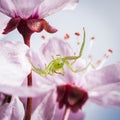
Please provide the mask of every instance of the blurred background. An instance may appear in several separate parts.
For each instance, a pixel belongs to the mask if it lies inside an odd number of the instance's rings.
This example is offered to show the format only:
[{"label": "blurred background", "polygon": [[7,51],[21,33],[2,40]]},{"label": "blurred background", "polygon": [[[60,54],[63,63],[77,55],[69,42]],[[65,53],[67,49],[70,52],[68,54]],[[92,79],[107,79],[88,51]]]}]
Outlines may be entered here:
[{"label": "blurred background", "polygon": [[[37,52],[42,44],[48,41],[48,39],[54,36],[57,36],[61,38],[66,42],[68,42],[75,51],[80,48],[78,44],[81,42],[83,34],[83,27],[85,27],[87,38],[86,47],[84,53],[85,54],[88,48],[90,43],[91,37],[95,37],[94,43],[91,52],[93,56],[94,60],[96,60],[102,58],[104,54],[109,48],[113,50],[113,52],[110,56],[105,65],[115,63],[119,61],[120,61],[120,46],[119,48],[120,42],[120,1],[118,0],[80,0],[79,4],[78,5],[74,10],[70,11],[62,11],[53,15],[47,17],[46,19],[50,24],[51,25],[58,29],[58,32],[55,34],[49,34],[44,31],[40,33],[35,33],[32,35],[31,42],[31,48],[35,51]],[[114,108],[105,108],[98,106],[94,104],[91,104],[84,108],[84,110],[86,114],[86,119],[84,120],[120,120],[120,109]],[[4,39],[5,40],[10,40],[21,41],[22,43],[22,36],[15,30],[7,35]],[[66,33],[69,34],[70,38],[68,39],[64,39]],[[80,37],[74,35],[75,31],[80,33]],[[45,36],[45,39],[42,38],[42,36]]]}]

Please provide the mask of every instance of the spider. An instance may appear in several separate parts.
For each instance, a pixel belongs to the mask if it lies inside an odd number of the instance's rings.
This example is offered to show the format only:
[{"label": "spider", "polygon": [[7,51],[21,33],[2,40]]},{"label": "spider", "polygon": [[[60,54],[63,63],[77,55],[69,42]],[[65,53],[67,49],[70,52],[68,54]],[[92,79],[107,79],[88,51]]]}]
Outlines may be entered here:
[{"label": "spider", "polygon": [[[41,76],[43,76],[52,75],[50,76],[54,75],[54,73],[60,74],[64,75],[64,65],[65,65],[73,72],[80,72],[86,70],[89,65],[89,64],[84,68],[83,68],[79,70],[75,70],[72,68],[72,64],[73,64],[74,64],[76,60],[82,56],[83,49],[85,44],[86,34],[84,27],[83,29],[84,33],[83,40],[80,50],[79,55],[77,56],[68,56],[61,58],[61,57],[54,59],[46,66],[45,70],[40,69],[42,68],[36,68],[31,62],[32,68],[32,70],[37,73]],[[69,63],[69,60],[74,60],[71,65],[71,63]]]}]

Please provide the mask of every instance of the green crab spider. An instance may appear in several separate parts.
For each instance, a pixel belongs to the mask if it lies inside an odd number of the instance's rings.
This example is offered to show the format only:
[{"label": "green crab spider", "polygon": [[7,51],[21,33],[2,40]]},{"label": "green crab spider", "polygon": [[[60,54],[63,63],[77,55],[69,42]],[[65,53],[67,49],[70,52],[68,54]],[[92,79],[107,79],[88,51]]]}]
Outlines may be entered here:
[{"label": "green crab spider", "polygon": [[[83,68],[79,70],[75,70],[72,68],[72,64],[73,64],[74,64],[76,60],[82,56],[83,49],[85,45],[86,33],[84,27],[83,29],[84,34],[83,37],[83,41],[81,46],[80,51],[78,56],[65,56],[67,57],[53,59],[45,68],[45,70],[40,69],[42,68],[36,68],[31,62],[32,68],[32,70],[37,73],[41,76],[44,76],[42,77],[49,75],[53,76],[54,74],[55,73],[64,75],[64,65],[65,65],[73,72],[80,72],[86,70],[89,65],[89,64],[84,68]],[[74,60],[72,63],[71,65],[71,63],[67,62],[70,60]]]}]

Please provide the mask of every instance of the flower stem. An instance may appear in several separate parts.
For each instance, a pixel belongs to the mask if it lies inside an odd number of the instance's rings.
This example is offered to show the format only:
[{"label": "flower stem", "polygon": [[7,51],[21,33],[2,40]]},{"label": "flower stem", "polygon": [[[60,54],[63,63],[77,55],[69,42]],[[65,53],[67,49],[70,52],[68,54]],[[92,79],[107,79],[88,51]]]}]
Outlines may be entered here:
[{"label": "flower stem", "polygon": [[66,107],[65,110],[63,117],[63,119],[61,120],[68,120],[70,113],[70,108],[68,107]]},{"label": "flower stem", "polygon": [[[24,120],[31,120],[32,106],[32,97],[28,97],[27,100],[27,104],[25,113],[25,117]],[[32,86],[32,70],[27,77],[27,84],[28,86]],[[29,48],[30,46],[30,36],[32,35],[29,35],[25,37],[24,35],[24,42]]]}]

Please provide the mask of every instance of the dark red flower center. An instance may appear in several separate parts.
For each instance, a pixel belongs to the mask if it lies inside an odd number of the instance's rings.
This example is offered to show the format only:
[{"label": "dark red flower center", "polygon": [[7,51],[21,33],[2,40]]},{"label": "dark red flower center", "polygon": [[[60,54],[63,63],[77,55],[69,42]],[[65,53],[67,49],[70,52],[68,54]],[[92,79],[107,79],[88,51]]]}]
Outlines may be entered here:
[{"label": "dark red flower center", "polygon": [[19,17],[15,17],[17,18],[12,18],[8,23],[5,29],[4,30],[3,34],[6,34],[17,28],[20,33],[24,36],[27,34],[28,35],[32,34],[34,32],[41,32],[43,29],[50,33],[55,33],[57,30],[51,26],[49,24],[46,20],[42,19],[31,18],[27,19],[22,19]]},{"label": "dark red flower center", "polygon": [[70,111],[76,112],[80,109],[81,109],[83,105],[84,105],[88,98],[88,96],[87,92],[83,89],[74,85],[70,85],[69,84],[65,85],[61,85],[57,87],[57,96],[58,94],[57,99],[57,101],[59,105],[59,108],[62,108],[65,104],[65,106],[70,108],[72,110]]}]

